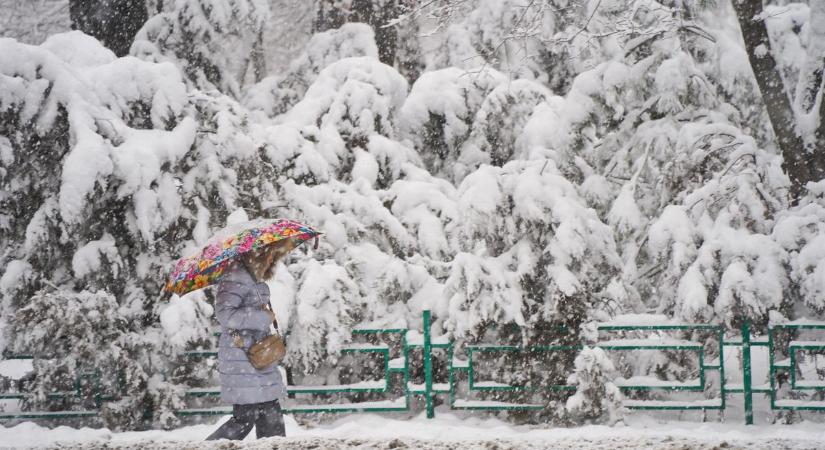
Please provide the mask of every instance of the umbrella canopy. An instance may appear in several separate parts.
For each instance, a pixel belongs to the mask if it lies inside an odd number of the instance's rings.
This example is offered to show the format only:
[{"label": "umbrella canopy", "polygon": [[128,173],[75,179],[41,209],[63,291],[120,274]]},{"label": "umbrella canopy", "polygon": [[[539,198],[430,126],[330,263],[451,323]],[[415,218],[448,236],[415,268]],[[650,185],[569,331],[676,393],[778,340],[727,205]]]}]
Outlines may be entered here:
[{"label": "umbrella canopy", "polygon": [[284,219],[260,219],[229,226],[215,234],[201,251],[191,256],[179,259],[166,284],[165,291],[181,295],[203,288],[218,282],[225,269],[239,256],[251,251],[289,239],[294,239],[296,246],[322,233],[300,222]]}]

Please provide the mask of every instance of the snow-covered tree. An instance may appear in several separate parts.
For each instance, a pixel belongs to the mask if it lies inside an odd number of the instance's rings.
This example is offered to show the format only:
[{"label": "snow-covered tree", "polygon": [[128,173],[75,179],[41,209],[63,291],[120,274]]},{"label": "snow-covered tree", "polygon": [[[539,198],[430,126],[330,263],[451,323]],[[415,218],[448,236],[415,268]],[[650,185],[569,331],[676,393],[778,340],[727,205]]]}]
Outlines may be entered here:
[{"label": "snow-covered tree", "polygon": [[419,41],[420,25],[417,20],[398,20],[417,8],[418,0],[317,0],[314,27],[315,33],[343,27],[346,23],[363,23],[371,28],[375,36],[379,60],[383,63],[394,67],[408,79],[412,83],[418,78],[423,63],[421,45]]},{"label": "snow-covered tree", "polygon": [[514,159],[529,159],[517,153],[518,140],[524,133],[525,126],[532,116],[533,111],[537,105],[545,103],[552,96],[551,92],[539,84],[528,80],[517,80],[512,82],[501,83],[487,95],[475,115],[472,125],[470,135],[462,147],[455,170],[457,179],[463,179],[465,174],[472,171],[482,164],[501,166]]},{"label": "snow-covered tree", "polygon": [[576,386],[576,393],[566,400],[566,409],[572,415],[572,419],[581,423],[604,423],[613,424],[622,418],[621,401],[623,397],[619,389],[612,381],[615,370],[613,364],[607,354],[600,348],[585,347],[576,357],[574,364],[576,369],[567,383]]},{"label": "snow-covered tree", "polygon": [[461,179],[454,172],[461,151],[461,147],[469,137],[472,130],[471,125],[487,94],[507,79],[501,73],[491,69],[481,69],[476,73],[464,71],[456,68],[445,69],[426,72],[414,84],[399,113],[399,127],[403,136],[411,140],[415,148],[419,149],[426,168],[433,173],[444,177],[452,181]]},{"label": "snow-covered tree", "polygon": [[328,167],[327,176],[348,181],[352,171],[358,168],[358,149],[370,151],[370,142],[379,137],[392,138],[396,135],[394,119],[406,96],[407,82],[397,71],[369,57],[343,59],[329,66],[320,73],[318,78],[308,90],[304,99],[288,112],[278,118],[278,122],[302,130],[310,140],[317,143],[316,148],[321,159],[320,163]]},{"label": "snow-covered tree", "polygon": [[235,98],[240,98],[242,87],[256,82],[264,77],[265,65],[263,60],[262,33],[265,24],[270,16],[269,6],[266,0],[177,0],[163,3],[163,12],[150,18],[137,34],[130,54],[148,61],[160,62],[169,61],[177,65],[186,75],[189,82],[202,90],[217,89]]},{"label": "snow-covered tree", "polygon": [[314,34],[309,40],[304,51],[289,63],[284,73],[268,76],[246,90],[244,103],[249,109],[261,111],[271,118],[285,113],[302,99],[310,85],[316,80],[321,71],[331,64],[345,58],[366,56],[376,58],[378,53],[372,29],[362,23],[344,24],[338,28]]}]

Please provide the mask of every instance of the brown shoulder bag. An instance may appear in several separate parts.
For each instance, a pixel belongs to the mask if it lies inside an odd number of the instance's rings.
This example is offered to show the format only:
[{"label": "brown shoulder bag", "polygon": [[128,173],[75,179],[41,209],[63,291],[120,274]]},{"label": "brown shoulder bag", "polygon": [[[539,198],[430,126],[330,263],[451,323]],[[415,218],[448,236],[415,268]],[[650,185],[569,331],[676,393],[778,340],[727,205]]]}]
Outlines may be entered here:
[{"label": "brown shoulder bag", "polygon": [[272,334],[253,344],[247,351],[247,356],[250,362],[256,369],[261,370],[266,368],[282,360],[286,353],[286,345],[280,333],[276,331],[276,333]]},{"label": "brown shoulder bag", "polygon": [[[286,353],[286,347],[285,342],[278,329],[277,319],[273,323],[275,328],[275,332],[252,344],[246,352],[247,357],[254,368],[258,370],[264,369],[282,360]],[[232,335],[235,340],[235,345],[239,347],[243,347],[243,342],[237,330],[232,330]],[[265,305],[267,310],[271,310],[270,304],[261,302]],[[257,288],[253,288],[258,296],[260,298]]]}]

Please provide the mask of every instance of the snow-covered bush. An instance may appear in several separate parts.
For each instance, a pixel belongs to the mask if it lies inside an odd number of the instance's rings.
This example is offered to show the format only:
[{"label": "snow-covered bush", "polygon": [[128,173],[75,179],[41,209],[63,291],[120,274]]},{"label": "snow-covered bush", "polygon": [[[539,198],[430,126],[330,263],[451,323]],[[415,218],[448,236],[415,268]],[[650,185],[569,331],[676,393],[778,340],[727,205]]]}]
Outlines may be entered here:
[{"label": "snow-covered bush", "polygon": [[[290,329],[299,345],[290,348],[289,364],[314,371],[322,363],[328,371],[338,357],[338,350],[349,338],[349,331],[354,324],[364,322],[405,323],[413,317],[417,317],[430,299],[417,299],[420,291],[437,284],[426,268],[432,264],[427,257],[414,259],[409,256],[430,253],[440,257],[447,249],[440,215],[447,214],[439,208],[450,208],[450,189],[440,194],[437,190],[426,191],[433,196],[425,198],[401,187],[418,184],[433,188],[420,181],[396,180],[387,191],[376,190],[362,177],[348,184],[333,180],[317,185],[303,185],[284,180],[280,197],[290,206],[282,210],[316,225],[325,232],[320,248],[312,253],[324,262],[297,260],[288,266],[296,280],[295,313]],[[385,205],[392,202],[391,210]]]},{"label": "snow-covered bush", "polygon": [[[37,353],[37,348],[24,349],[25,339],[33,330],[16,327],[16,313],[31,303],[32,296],[45,287],[57,286],[61,297],[105,298],[100,307],[114,308],[122,319],[137,327],[128,331],[147,336],[136,350],[148,354],[135,358],[135,364],[121,368],[145,391],[141,406],[153,405],[156,423],[173,424],[174,388],[154,367],[184,347],[165,352],[158,322],[160,290],[172,261],[208,237],[210,228],[222,225],[228,211],[240,205],[260,205],[239,194],[237,190],[265,189],[253,175],[237,183],[238,168],[262,168],[248,159],[257,156],[254,146],[241,135],[243,118],[232,109],[233,101],[225,96],[188,96],[183,78],[174,64],[147,62],[131,57],[117,59],[92,38],[74,32],[53,36],[40,47],[27,46],[8,39],[0,40],[1,69],[0,128],[3,168],[0,178],[3,224],[0,238],[3,248],[0,294],[3,320],[10,323],[4,330],[9,341],[21,344],[14,351]],[[105,413],[110,425],[132,428],[146,426],[135,405],[122,405],[124,413]],[[199,325],[187,336],[192,346],[210,335],[203,313],[194,319]],[[64,370],[45,362],[39,366],[45,387],[52,370]],[[66,329],[67,340],[73,331],[90,334],[93,329]],[[82,334],[75,337],[83,341],[90,336]],[[80,46],[83,51],[66,51]]]},{"label": "snow-covered bush", "polygon": [[[771,237],[787,253],[786,266],[789,271],[789,283],[783,293],[805,305],[810,312],[809,316],[825,314],[825,242],[825,183],[819,182],[818,184],[809,186],[809,195],[800,201],[799,205],[778,215]],[[790,311],[786,311],[786,317],[791,317]]]},{"label": "snow-covered bush", "polygon": [[560,175],[551,160],[513,161],[501,167],[483,166],[465,178],[459,189],[455,237],[458,249],[446,286],[443,310],[449,317],[446,323],[449,330],[458,336],[470,333],[489,321],[517,323],[537,332],[532,324],[543,321],[570,326],[574,331],[589,316],[598,315],[604,317],[626,306],[617,303],[605,289],[618,272],[620,263],[610,228],[597,218],[594,211],[583,206],[574,186]]},{"label": "snow-covered bush", "polygon": [[[489,339],[514,345],[580,345],[583,341],[579,330],[584,322],[602,320],[627,309],[619,280],[620,262],[610,228],[599,220],[594,211],[585,207],[573,184],[560,175],[552,160],[510,161],[502,167],[484,166],[466,177],[459,188],[457,218],[454,224],[453,238],[457,251],[449,269],[442,296],[435,309],[436,314],[445,318],[442,325],[446,332],[459,342],[485,342]],[[529,354],[519,355],[511,363],[525,370],[514,372],[506,367],[499,367],[497,379],[505,383],[541,386],[564,384],[575,352],[553,352],[541,362],[541,370],[528,361]],[[554,408],[548,408],[540,414],[544,419],[560,420]],[[546,392],[546,401],[563,401],[567,394]]]},{"label": "snow-covered bush", "polygon": [[[169,359],[161,354],[165,347],[157,329],[143,327],[142,323],[133,320],[129,311],[121,307],[113,295],[104,291],[90,292],[46,289],[37,292],[26,304],[15,312],[6,331],[10,337],[8,348],[12,352],[34,354],[35,376],[27,388],[36,395],[26,400],[30,407],[42,409],[54,391],[80,391],[80,398],[67,397],[63,400],[67,407],[94,408],[98,396],[107,397],[100,414],[105,425],[113,429],[130,429],[161,426],[167,428],[176,425],[178,421],[171,410],[182,407],[181,388],[162,380],[162,369],[169,366]],[[143,417],[147,411],[152,413],[150,418]]]},{"label": "snow-covered bush", "polygon": [[321,364],[329,362],[325,360],[325,355],[339,355],[342,347],[349,339],[349,332],[354,324],[351,316],[353,307],[357,305],[359,294],[357,285],[343,267],[334,263],[321,264],[311,259],[302,269],[305,279],[301,280],[301,287],[296,293],[296,319],[291,326],[290,343],[290,355],[291,367],[302,373],[310,373]]},{"label": "snow-covered bush", "polygon": [[566,408],[571,415],[571,419],[579,423],[601,423],[614,424],[622,418],[621,402],[623,397],[620,390],[612,381],[615,370],[613,364],[605,352],[599,348],[584,347],[579,353],[574,362],[575,370],[567,383],[576,386],[576,391],[574,395],[567,399]]},{"label": "snow-covered bush", "polygon": [[[734,138],[738,132],[735,128],[714,126],[694,126],[699,136],[707,136],[707,147],[703,145],[693,151],[693,158],[683,160],[680,165],[687,170],[683,187],[697,186],[680,194],[682,206],[669,205],[650,227],[642,257],[652,256],[651,262],[663,268],[658,274],[651,277],[658,289],[660,311],[675,314],[689,321],[719,320],[735,328],[743,316],[766,326],[769,310],[787,312],[788,304],[783,293],[787,288],[786,253],[770,235],[774,216],[783,206],[781,195],[786,185],[776,157],[758,149],[753,141],[743,136]],[[680,146],[695,140],[696,135],[685,131],[675,145]]]}]

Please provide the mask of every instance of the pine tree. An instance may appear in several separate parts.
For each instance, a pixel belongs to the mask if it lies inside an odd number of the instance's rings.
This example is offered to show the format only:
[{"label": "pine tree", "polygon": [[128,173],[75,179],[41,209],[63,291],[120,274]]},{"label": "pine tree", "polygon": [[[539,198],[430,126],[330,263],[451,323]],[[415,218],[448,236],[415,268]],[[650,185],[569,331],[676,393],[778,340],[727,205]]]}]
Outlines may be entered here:
[{"label": "pine tree", "polygon": [[318,0],[317,5],[316,18],[313,29],[317,33],[339,28],[348,23],[363,23],[371,27],[375,36],[379,59],[382,63],[397,68],[411,83],[416,80],[423,64],[418,36],[419,24],[414,20],[398,21],[402,16],[416,7],[417,0]]}]

